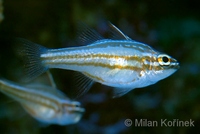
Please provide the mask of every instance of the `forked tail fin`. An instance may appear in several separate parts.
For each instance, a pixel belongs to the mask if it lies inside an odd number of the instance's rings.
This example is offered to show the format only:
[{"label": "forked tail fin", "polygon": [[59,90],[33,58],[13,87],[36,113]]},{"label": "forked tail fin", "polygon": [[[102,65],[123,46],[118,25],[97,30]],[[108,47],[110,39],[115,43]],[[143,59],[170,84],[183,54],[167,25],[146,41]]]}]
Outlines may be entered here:
[{"label": "forked tail fin", "polygon": [[25,62],[25,69],[28,81],[33,79],[37,77],[48,70],[48,66],[47,68],[42,62],[41,58],[41,54],[46,52],[48,49],[40,45],[27,40],[22,38],[17,38],[17,41],[22,44],[23,44],[23,46],[21,50],[19,52]]}]

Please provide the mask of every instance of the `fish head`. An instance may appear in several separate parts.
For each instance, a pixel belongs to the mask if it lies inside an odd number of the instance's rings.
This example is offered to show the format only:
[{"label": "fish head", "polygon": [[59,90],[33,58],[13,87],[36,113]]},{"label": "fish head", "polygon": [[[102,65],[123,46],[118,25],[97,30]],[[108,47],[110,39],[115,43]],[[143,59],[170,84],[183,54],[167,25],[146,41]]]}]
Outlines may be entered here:
[{"label": "fish head", "polygon": [[149,69],[149,74],[151,75],[148,75],[150,81],[152,81],[152,83],[156,83],[156,82],[165,78],[171,75],[179,69],[179,64],[177,60],[170,56],[166,54],[160,53],[155,54],[151,59],[152,59],[152,60],[149,67],[150,68],[152,69]]},{"label": "fish head", "polygon": [[67,102],[62,104],[62,114],[61,114],[59,123],[60,125],[64,125],[73,124],[79,122],[82,116],[85,111],[85,109],[81,107],[79,102],[75,101],[70,101],[72,102]]}]

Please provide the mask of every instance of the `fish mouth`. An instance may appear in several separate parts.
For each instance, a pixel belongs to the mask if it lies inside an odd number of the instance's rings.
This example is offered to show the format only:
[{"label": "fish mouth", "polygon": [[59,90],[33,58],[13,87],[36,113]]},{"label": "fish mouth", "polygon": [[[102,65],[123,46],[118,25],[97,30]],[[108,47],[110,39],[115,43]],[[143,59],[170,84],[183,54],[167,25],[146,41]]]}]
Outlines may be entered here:
[{"label": "fish mouth", "polygon": [[180,67],[179,63],[177,63],[177,69],[181,68]]},{"label": "fish mouth", "polygon": [[171,67],[175,69],[179,69],[180,67],[179,62],[176,62],[172,64]]},{"label": "fish mouth", "polygon": [[172,58],[171,59],[171,63],[170,67],[174,69],[179,69],[180,67],[179,63],[176,59]]},{"label": "fish mouth", "polygon": [[68,112],[73,113],[84,113],[85,111],[85,109],[81,107],[75,107],[77,108],[72,108],[69,110],[68,111]]}]

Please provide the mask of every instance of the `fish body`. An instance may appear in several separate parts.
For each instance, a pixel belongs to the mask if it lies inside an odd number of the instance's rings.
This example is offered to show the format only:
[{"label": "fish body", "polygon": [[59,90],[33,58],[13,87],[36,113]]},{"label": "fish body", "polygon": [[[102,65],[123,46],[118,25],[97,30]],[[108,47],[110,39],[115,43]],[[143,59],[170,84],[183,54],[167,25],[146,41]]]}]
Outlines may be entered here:
[{"label": "fish body", "polygon": [[80,107],[80,103],[75,101],[72,101],[68,98],[61,92],[53,87],[41,84],[39,84],[33,83],[35,84],[21,85],[7,80],[1,79],[0,80],[0,91],[15,100],[19,102],[26,111],[32,116],[39,121],[48,124],[53,124],[64,125],[73,124],[78,122],[82,116],[84,110],[85,109]]},{"label": "fish body", "polygon": [[32,77],[36,77],[50,68],[57,68],[77,71],[81,73],[91,80],[91,81],[86,80],[85,85],[83,81],[82,87],[83,87],[87,90],[91,87],[92,81],[101,83],[108,86],[115,87],[114,92],[114,97],[119,97],[133,89],[147,86],[155,83],[160,80],[165,78],[174,73],[179,67],[179,63],[175,59],[170,56],[166,54],[161,53],[155,50],[149,46],[143,43],[137,42],[131,39],[125,35],[117,28],[114,25],[110,24],[110,27],[113,29],[114,37],[118,37],[111,39],[105,39],[100,36],[90,29],[86,29],[80,37],[80,40],[89,44],[85,46],[56,49],[48,49],[37,44],[24,40],[25,50],[26,57],[28,58],[28,62],[27,66],[29,70],[28,70]]},{"label": "fish body", "polygon": [[[72,70],[81,72],[85,75],[93,80],[106,85],[114,87],[123,88],[139,86],[143,87],[153,83],[146,81],[145,83],[142,76],[145,71],[149,71],[151,68],[149,64],[144,64],[143,60],[154,60],[153,54],[156,54],[156,52],[143,44],[136,42],[131,41],[111,40],[102,40],[104,41],[99,41],[89,46],[71,48],[59,49],[50,49],[45,53],[41,55],[41,59],[46,67],[51,68],[56,68]],[[150,51],[148,52],[145,51]]]}]

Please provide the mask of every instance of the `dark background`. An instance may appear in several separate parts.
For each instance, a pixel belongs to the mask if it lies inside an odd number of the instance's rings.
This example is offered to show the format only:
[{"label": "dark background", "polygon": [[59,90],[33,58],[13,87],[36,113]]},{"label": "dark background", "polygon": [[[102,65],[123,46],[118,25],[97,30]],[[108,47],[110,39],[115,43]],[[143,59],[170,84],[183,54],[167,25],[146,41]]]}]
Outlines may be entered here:
[{"label": "dark background", "polygon": [[[140,133],[144,134],[149,133],[182,133],[198,133],[200,124],[200,64],[200,7],[197,1],[187,0],[134,0],[131,2],[127,0],[115,0],[95,1],[89,0],[85,1],[71,0],[59,0],[55,1],[45,0],[3,0],[3,9],[4,20],[0,24],[0,76],[7,79],[19,82],[24,70],[22,62],[16,54],[18,47],[12,40],[16,37],[21,37],[43,45],[50,48],[57,48],[74,46],[77,33],[77,22],[83,22],[103,34],[104,21],[110,21],[130,37],[135,40],[148,44],[157,50],[164,52],[177,59],[180,63],[180,69],[173,75],[153,85],[143,88],[134,90],[119,98],[112,99],[110,94],[112,88],[106,87],[96,83],[87,94],[78,99],[86,110],[81,121],[75,125],[63,126],[59,126],[55,125],[45,126],[38,122],[28,115],[18,103],[0,93],[0,132],[8,134],[11,133],[42,133],[40,134],[58,133]],[[161,119],[166,119],[172,121],[175,119],[186,121],[190,119],[194,120],[195,127],[135,127],[134,124],[130,127],[125,127],[124,122],[127,118],[131,119],[134,123],[134,119],[143,119],[154,120],[160,122]],[[51,71],[55,79],[57,86],[71,98],[73,90],[70,88],[71,84],[71,72],[66,70],[52,69]]]}]

